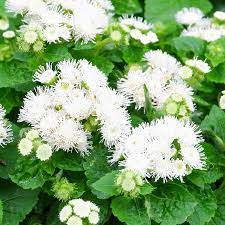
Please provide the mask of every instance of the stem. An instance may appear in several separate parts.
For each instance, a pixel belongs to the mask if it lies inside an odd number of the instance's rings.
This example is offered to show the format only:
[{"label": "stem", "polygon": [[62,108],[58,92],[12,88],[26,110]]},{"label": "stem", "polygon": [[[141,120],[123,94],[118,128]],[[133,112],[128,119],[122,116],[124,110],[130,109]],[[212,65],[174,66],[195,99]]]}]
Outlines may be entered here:
[{"label": "stem", "polygon": [[95,55],[98,55],[99,53],[107,44],[112,43],[112,39],[109,37],[97,43],[95,50]]}]

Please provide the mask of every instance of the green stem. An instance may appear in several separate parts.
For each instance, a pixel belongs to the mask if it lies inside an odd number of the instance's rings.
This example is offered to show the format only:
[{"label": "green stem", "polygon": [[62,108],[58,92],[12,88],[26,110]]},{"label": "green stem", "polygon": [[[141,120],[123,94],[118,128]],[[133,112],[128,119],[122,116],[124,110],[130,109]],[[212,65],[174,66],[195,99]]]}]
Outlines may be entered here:
[{"label": "green stem", "polygon": [[95,50],[95,55],[98,55],[100,52],[107,44],[112,43],[112,39],[109,37],[97,43]]}]

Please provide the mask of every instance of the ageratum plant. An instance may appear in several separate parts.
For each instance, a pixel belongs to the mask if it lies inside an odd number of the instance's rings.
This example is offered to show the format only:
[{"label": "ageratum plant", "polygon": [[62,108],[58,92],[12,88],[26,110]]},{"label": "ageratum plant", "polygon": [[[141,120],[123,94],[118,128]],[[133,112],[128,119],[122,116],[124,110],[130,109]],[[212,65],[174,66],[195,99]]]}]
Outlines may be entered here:
[{"label": "ageratum plant", "polygon": [[225,202],[225,77],[225,5],[224,1],[206,0],[128,0],[1,0],[0,6],[0,224],[5,225],[185,225],[225,225]]}]

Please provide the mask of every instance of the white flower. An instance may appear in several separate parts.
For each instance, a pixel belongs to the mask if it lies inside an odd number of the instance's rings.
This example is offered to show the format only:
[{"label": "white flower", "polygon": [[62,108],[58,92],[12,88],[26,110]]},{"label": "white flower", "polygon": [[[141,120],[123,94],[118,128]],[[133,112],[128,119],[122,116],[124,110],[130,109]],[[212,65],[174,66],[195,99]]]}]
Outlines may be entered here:
[{"label": "white flower", "polygon": [[109,0],[92,0],[92,3],[98,7],[103,9],[107,11],[112,11],[114,10],[114,6],[113,6],[111,1]]},{"label": "white flower", "polygon": [[73,216],[69,218],[66,224],[69,225],[83,225],[82,219],[76,216]]},{"label": "white flower", "polygon": [[91,211],[94,211],[99,213],[100,211],[99,207],[95,204],[89,201],[88,202],[88,203],[90,207]]},{"label": "white flower", "polygon": [[224,91],[221,93],[224,94],[220,97],[219,104],[219,105],[221,109],[225,109],[225,98]]},{"label": "white flower", "polygon": [[180,121],[174,117],[165,117],[154,121],[150,124],[142,124],[138,127],[133,129],[131,135],[125,138],[121,139],[121,141],[116,147],[123,150],[121,152],[124,159],[118,163],[126,170],[134,172],[144,178],[147,177],[154,177],[157,181],[160,177],[165,181],[168,179],[178,178],[182,180],[184,176],[188,174],[193,169],[203,169],[205,165],[205,157],[202,148],[200,144],[203,140],[200,132],[197,126],[187,121]]},{"label": "white flower", "polygon": [[3,30],[4,31],[8,29],[9,27],[9,23],[7,19],[0,19],[0,30]]},{"label": "white flower", "polygon": [[209,73],[211,70],[210,66],[208,65],[209,64],[201,60],[196,59],[198,58],[193,58],[195,59],[188,60],[184,63],[187,65],[193,68],[195,68],[201,72],[204,73]]},{"label": "white flower", "polygon": [[176,21],[181,24],[187,25],[191,25],[197,22],[202,19],[203,15],[204,16],[203,12],[200,9],[193,7],[189,8],[184,8],[178,12],[177,13],[175,17],[176,17]]},{"label": "white flower", "polygon": [[98,213],[93,211],[93,213],[92,211],[88,217],[89,222],[92,224],[97,224],[99,221],[99,214]]},{"label": "white flower", "polygon": [[153,69],[159,69],[164,72],[166,73],[173,74],[177,74],[178,71],[181,65],[180,64],[174,57],[170,55],[165,52],[163,52],[160,50],[151,50],[144,54],[145,59],[150,67]]},{"label": "white flower", "polygon": [[7,39],[10,39],[15,37],[15,32],[13,31],[7,31],[3,33],[3,37]]},{"label": "white flower", "polygon": [[24,139],[21,139],[18,145],[18,148],[20,152],[23,156],[29,155],[31,153],[33,146],[32,141],[26,138],[22,138]]},{"label": "white flower", "polygon": [[[97,34],[101,34],[106,26],[108,25],[110,17],[104,10],[94,5],[91,1],[83,0],[78,0],[76,3],[76,8],[73,19],[73,28],[74,36],[76,41],[81,40],[86,43],[94,40]],[[89,15],[88,17],[85,15]]]},{"label": "white flower", "polygon": [[48,26],[45,30],[44,28],[43,35],[45,40],[50,43],[55,43],[59,41],[60,37],[60,35],[58,27],[54,26]]},{"label": "white flower", "polygon": [[59,214],[59,218],[61,222],[66,222],[72,214],[73,210],[71,206],[69,205],[65,205],[67,206],[64,206],[61,210]]},{"label": "white flower", "polygon": [[42,66],[39,67],[37,71],[34,75],[34,79],[32,80],[37,81],[44,84],[48,84],[52,82],[56,77],[57,73],[57,71],[52,70],[52,64],[48,63],[47,62],[46,67]]},{"label": "white flower", "polygon": [[53,151],[52,153],[52,149],[50,145],[46,144],[43,144],[39,146],[36,152],[36,154],[37,158],[41,160],[41,161],[45,161],[49,159],[52,155]]},{"label": "white flower", "polygon": [[224,21],[225,19],[225,12],[221,11],[217,11],[215,12],[214,12],[213,16],[217,19],[221,21]]},{"label": "white flower", "polygon": [[117,85],[119,92],[126,96],[129,99],[136,103],[137,108],[140,108],[144,106],[145,102],[144,87],[145,82],[146,84],[146,75],[140,70],[134,70],[136,71],[130,70],[125,78],[121,78],[118,82]]},{"label": "white flower", "polygon": [[27,31],[26,33],[25,31],[24,38],[24,39],[27,43],[32,44],[37,40],[38,36],[36,32],[34,31]]}]

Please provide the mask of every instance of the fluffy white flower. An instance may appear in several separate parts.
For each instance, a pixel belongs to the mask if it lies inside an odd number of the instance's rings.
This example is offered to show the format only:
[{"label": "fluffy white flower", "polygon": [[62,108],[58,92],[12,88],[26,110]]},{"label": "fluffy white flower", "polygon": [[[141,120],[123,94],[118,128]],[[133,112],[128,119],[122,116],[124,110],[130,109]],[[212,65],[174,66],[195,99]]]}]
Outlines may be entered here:
[{"label": "fluffy white flower", "polygon": [[34,79],[32,80],[37,81],[44,84],[48,84],[52,82],[56,77],[57,72],[52,69],[52,64],[48,63],[47,62],[46,67],[42,66],[41,65],[37,71],[34,75]]},{"label": "fluffy white flower", "polygon": [[13,138],[12,135],[13,137],[12,128],[11,130],[11,125],[9,124],[8,123],[6,119],[4,118],[6,113],[5,109],[0,105],[0,146],[2,147],[7,144],[11,142],[12,142]]},{"label": "fluffy white flower", "polygon": [[191,25],[197,22],[202,19],[203,15],[204,16],[203,12],[200,9],[192,7],[190,8],[183,8],[181,11],[177,12],[176,16],[174,17],[176,17],[176,21],[181,24],[187,25]]},{"label": "fluffy white flower", "polygon": [[143,107],[145,103],[144,86],[144,85],[146,82],[146,75],[140,70],[130,70],[125,78],[121,78],[118,82],[117,85],[119,92],[126,96],[129,99],[136,103],[136,107],[139,108]]},{"label": "fluffy white flower", "polygon": [[202,147],[199,145],[203,140],[200,132],[197,126],[187,121],[180,121],[174,117],[165,117],[154,121],[150,124],[142,124],[138,127],[133,129],[131,135],[121,140],[121,141],[117,146],[118,149],[122,149],[121,154],[124,158],[124,160],[118,163],[126,170],[132,171],[137,174],[143,177],[154,177],[157,181],[160,177],[165,181],[168,179],[179,178],[180,180],[193,169],[203,169],[205,165],[205,158]]},{"label": "fluffy white flower", "polygon": [[188,60],[184,63],[187,65],[193,68],[195,68],[201,72],[204,73],[209,73],[211,70],[210,66],[208,65],[209,64],[201,60],[199,60],[196,58],[193,59]]},{"label": "fluffy white flower", "polygon": [[225,12],[221,11],[217,11],[215,12],[214,12],[213,16],[217,19],[221,21],[224,21],[225,19]]},{"label": "fluffy white flower", "polygon": [[61,222],[66,222],[72,214],[73,212],[73,210],[71,206],[69,205],[65,205],[67,206],[64,206],[61,210],[59,214],[59,218]]},{"label": "fluffy white flower", "polygon": [[181,65],[180,64],[174,57],[170,55],[165,52],[163,52],[160,50],[151,50],[144,54],[145,59],[150,67],[153,69],[158,69],[164,72],[169,74],[168,76],[173,74],[177,74],[178,71]]},{"label": "fluffy white flower", "polygon": [[36,154],[37,158],[41,160],[41,161],[45,161],[49,159],[52,155],[53,151],[52,153],[52,149],[50,145],[46,144],[43,144],[39,146],[36,152]]},{"label": "fluffy white flower", "polygon": [[26,137],[28,139],[32,141],[38,138],[39,138],[39,132],[36,130],[35,129],[31,129],[31,130],[27,132]]},{"label": "fluffy white flower", "polygon": [[24,139],[21,139],[18,145],[19,152],[24,156],[29,155],[31,153],[33,146],[32,141],[26,138],[22,138]]},{"label": "fluffy white flower", "polygon": [[88,202],[85,201],[81,199],[76,199],[71,202],[69,202],[72,206],[73,204],[73,210],[76,215],[82,218],[88,217],[91,211],[90,207],[88,203]]}]

